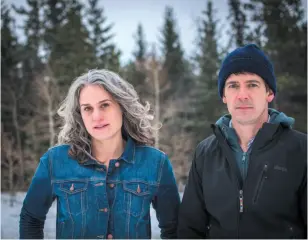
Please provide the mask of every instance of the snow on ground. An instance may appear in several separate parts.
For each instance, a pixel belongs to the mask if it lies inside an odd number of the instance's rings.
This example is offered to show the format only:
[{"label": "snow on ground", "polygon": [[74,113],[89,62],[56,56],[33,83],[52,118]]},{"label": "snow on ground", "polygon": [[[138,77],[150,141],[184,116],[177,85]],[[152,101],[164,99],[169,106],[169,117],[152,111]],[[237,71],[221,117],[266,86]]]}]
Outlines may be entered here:
[{"label": "snow on ground", "polygon": [[[16,196],[13,207],[10,206],[10,198],[9,194],[1,193],[1,239],[19,239],[19,216],[21,209],[23,200],[26,194],[20,191]],[[44,237],[47,239],[54,239],[56,230],[56,202],[55,200],[47,215],[45,223],[44,232]],[[151,218],[152,238],[156,239],[160,237],[160,230],[158,227],[158,222],[156,218],[155,210],[151,207],[150,212]]]}]

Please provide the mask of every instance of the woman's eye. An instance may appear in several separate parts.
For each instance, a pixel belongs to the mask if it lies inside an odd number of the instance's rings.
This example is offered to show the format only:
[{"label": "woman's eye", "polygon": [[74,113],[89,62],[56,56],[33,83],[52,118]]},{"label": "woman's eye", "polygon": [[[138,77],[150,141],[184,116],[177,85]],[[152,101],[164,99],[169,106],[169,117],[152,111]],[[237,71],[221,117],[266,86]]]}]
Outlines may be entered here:
[{"label": "woman's eye", "polygon": [[106,108],[110,106],[109,105],[108,103],[105,103],[101,105],[102,108]]},{"label": "woman's eye", "polygon": [[86,107],[85,106],[84,111],[90,111],[92,109],[90,107]]}]

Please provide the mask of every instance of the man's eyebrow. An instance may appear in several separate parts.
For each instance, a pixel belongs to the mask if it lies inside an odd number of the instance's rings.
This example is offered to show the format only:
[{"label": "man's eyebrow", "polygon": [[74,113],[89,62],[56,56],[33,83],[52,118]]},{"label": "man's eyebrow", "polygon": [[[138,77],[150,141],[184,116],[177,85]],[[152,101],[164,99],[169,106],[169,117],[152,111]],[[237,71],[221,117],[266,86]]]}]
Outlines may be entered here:
[{"label": "man's eyebrow", "polygon": [[260,81],[252,79],[245,82],[252,83],[260,83]]},{"label": "man's eyebrow", "polygon": [[[112,101],[109,99],[105,99],[100,101],[96,104],[100,104],[108,101]],[[84,103],[79,106],[90,106],[90,104],[86,103]]]},{"label": "man's eyebrow", "polygon": [[240,82],[236,81],[231,81],[233,80],[226,82],[226,85],[236,84]]}]

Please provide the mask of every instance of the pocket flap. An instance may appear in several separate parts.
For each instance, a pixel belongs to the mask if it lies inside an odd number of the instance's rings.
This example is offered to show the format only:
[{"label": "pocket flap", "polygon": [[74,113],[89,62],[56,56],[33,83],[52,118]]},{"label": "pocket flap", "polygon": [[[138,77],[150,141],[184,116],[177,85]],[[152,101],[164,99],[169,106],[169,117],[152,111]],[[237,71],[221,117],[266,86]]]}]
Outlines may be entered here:
[{"label": "pocket flap", "polygon": [[146,195],[150,193],[149,188],[149,184],[145,183],[146,182],[132,181],[125,181],[124,180],[123,185],[124,190],[125,190],[134,194],[140,196]]},{"label": "pocket flap", "polygon": [[68,181],[60,184],[60,190],[65,192],[69,194],[73,194],[87,190],[88,182],[72,181]]}]

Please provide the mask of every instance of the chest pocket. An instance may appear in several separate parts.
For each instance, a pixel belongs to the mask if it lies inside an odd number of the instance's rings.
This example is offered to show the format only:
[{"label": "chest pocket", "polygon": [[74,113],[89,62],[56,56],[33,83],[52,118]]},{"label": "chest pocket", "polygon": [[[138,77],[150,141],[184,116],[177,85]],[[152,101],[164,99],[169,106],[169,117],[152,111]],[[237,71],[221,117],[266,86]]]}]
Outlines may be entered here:
[{"label": "chest pocket", "polygon": [[65,181],[67,182],[60,183],[60,187],[59,189],[63,197],[63,201],[60,200],[63,208],[69,213],[73,215],[78,215],[86,211],[88,206],[87,203],[87,197],[86,193],[88,186],[88,182],[74,181]]},{"label": "chest pocket", "polygon": [[126,204],[127,202],[125,211],[129,214],[130,214],[136,217],[140,216],[143,212],[148,210],[150,206],[150,185],[147,183],[139,181],[124,181],[123,183],[123,187],[125,194]]}]

